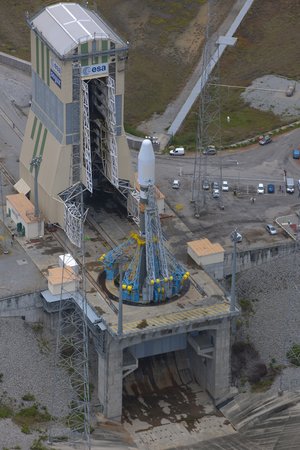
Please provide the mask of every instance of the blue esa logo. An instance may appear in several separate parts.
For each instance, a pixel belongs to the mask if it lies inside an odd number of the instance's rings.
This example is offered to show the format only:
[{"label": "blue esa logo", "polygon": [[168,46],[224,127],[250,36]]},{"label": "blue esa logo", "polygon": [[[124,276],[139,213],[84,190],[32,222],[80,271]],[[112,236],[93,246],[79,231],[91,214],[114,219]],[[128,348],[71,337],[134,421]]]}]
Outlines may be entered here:
[{"label": "blue esa logo", "polygon": [[61,88],[61,80],[55,72],[51,69],[50,70],[50,77],[53,82],[60,88]]},{"label": "blue esa logo", "polygon": [[96,75],[98,74],[107,72],[108,68],[108,65],[106,64],[95,64],[97,65],[84,66],[81,70],[81,75],[84,77]]}]

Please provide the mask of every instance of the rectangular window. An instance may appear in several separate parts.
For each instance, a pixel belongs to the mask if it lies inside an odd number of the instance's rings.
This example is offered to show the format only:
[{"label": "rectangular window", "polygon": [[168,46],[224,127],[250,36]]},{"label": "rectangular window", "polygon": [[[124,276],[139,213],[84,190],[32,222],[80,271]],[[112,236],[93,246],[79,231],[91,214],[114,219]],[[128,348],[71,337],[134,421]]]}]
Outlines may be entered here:
[{"label": "rectangular window", "polygon": [[[108,42],[109,41],[105,40],[100,41],[102,42],[102,51],[107,51],[108,49]],[[108,57],[107,55],[103,55],[102,58],[102,63],[104,63],[108,62]]]},{"label": "rectangular window", "polygon": [[[88,52],[88,44],[87,42],[83,44],[81,44],[81,54],[87,54]],[[81,60],[81,64],[82,66],[86,66],[89,65],[89,61],[87,56],[86,58],[82,58]]]},{"label": "rectangular window", "polygon": [[37,35],[36,38],[36,70],[38,74],[40,74],[39,61],[39,39]]},{"label": "rectangular window", "polygon": [[34,118],[33,125],[31,133],[31,139],[35,138],[34,137],[35,132],[37,123],[37,117],[35,116]]},{"label": "rectangular window", "polygon": [[50,59],[50,54],[49,49],[50,48],[46,47],[46,54],[47,70],[47,85],[50,86],[50,61],[49,63]]},{"label": "rectangular window", "polygon": [[43,42],[41,42],[41,50],[42,62],[41,60],[42,68],[41,66],[42,72],[42,79],[45,80],[45,50],[44,46],[45,47]]},{"label": "rectangular window", "polygon": [[[93,40],[92,43],[92,53],[95,53],[97,50],[97,42],[99,41]],[[92,64],[98,64],[98,58],[99,60],[98,56],[93,56],[92,60]]]}]

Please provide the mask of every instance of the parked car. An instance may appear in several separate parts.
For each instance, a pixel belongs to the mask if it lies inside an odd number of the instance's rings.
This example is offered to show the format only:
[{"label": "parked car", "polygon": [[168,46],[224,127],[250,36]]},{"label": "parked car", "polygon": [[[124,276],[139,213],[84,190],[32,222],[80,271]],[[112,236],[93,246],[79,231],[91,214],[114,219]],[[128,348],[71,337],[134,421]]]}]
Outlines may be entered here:
[{"label": "parked car", "polygon": [[169,154],[175,156],[180,156],[185,154],[185,152],[184,147],[180,147],[170,150]]},{"label": "parked car", "polygon": [[213,198],[219,198],[220,196],[220,190],[218,189],[213,189],[213,193],[212,194]]},{"label": "parked car", "polygon": [[260,194],[264,194],[265,191],[263,183],[259,183],[257,189],[257,193]]},{"label": "parked car", "polygon": [[204,179],[202,185],[203,190],[209,190],[210,186],[210,184],[208,180],[206,179]]},{"label": "parked car", "polygon": [[272,142],[272,137],[271,139],[270,135],[264,135],[259,137],[259,141],[258,141],[260,145],[265,145]]},{"label": "parked car", "polygon": [[293,159],[300,159],[300,150],[298,149],[294,149],[293,152]]},{"label": "parked car", "polygon": [[229,191],[229,186],[227,181],[223,180],[222,185],[222,191],[227,192]]},{"label": "parked car", "polygon": [[289,97],[293,96],[293,95],[295,91],[296,85],[296,83],[291,84],[293,83],[289,84],[286,90],[286,96]]},{"label": "parked car", "polygon": [[274,193],[275,191],[275,185],[273,184],[268,184],[267,187],[267,192],[270,193]]},{"label": "parked car", "polygon": [[212,145],[209,145],[208,147],[203,150],[203,155],[215,155],[217,152],[216,147]]},{"label": "parked car", "polygon": [[173,179],[172,188],[175,189],[179,189],[180,185],[180,181],[175,179],[174,181]]},{"label": "parked car", "polygon": [[266,229],[271,235],[275,235],[277,234],[277,230],[276,229],[272,224],[268,224],[266,225]]},{"label": "parked car", "polygon": [[211,186],[213,190],[215,189],[219,189],[220,187],[219,186],[219,182],[215,181],[211,183]]}]

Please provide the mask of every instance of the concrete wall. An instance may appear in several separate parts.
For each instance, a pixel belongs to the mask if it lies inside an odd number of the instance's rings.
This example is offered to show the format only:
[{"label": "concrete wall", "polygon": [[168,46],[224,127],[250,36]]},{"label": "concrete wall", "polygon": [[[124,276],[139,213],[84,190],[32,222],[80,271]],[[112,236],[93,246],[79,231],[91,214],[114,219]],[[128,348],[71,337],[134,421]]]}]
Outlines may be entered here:
[{"label": "concrete wall", "polygon": [[0,63],[8,66],[13,67],[19,70],[21,70],[25,72],[29,75],[31,75],[31,63],[28,62],[7,54],[0,52]]},{"label": "concrete wall", "polygon": [[24,320],[31,322],[43,321],[45,316],[44,310],[43,310],[41,297],[39,292],[34,292],[5,298],[0,300],[0,317],[19,317],[23,316]]},{"label": "concrete wall", "polygon": [[[265,263],[272,260],[272,259],[289,255],[295,252],[295,244],[293,241],[292,243],[280,244],[275,246],[253,249],[240,252],[237,252],[237,272],[249,269]],[[224,259],[224,276],[229,276],[232,272],[232,253],[226,253]]]}]

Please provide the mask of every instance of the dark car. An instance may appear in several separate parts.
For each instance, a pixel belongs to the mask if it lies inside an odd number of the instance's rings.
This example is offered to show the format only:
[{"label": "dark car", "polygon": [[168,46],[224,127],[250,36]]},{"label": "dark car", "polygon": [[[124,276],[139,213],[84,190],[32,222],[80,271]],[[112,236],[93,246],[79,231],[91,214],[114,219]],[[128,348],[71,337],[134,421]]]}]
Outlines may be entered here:
[{"label": "dark car", "polygon": [[267,192],[269,193],[273,193],[275,192],[275,188],[274,184],[268,184],[267,187]]},{"label": "dark car", "polygon": [[220,182],[215,181],[211,183],[211,186],[213,190],[215,189],[219,189],[220,188],[219,183]]},{"label": "dark car", "polygon": [[260,136],[259,139],[259,141],[258,141],[260,145],[265,145],[272,142],[272,140],[270,136],[268,135],[263,135],[265,136]]}]

